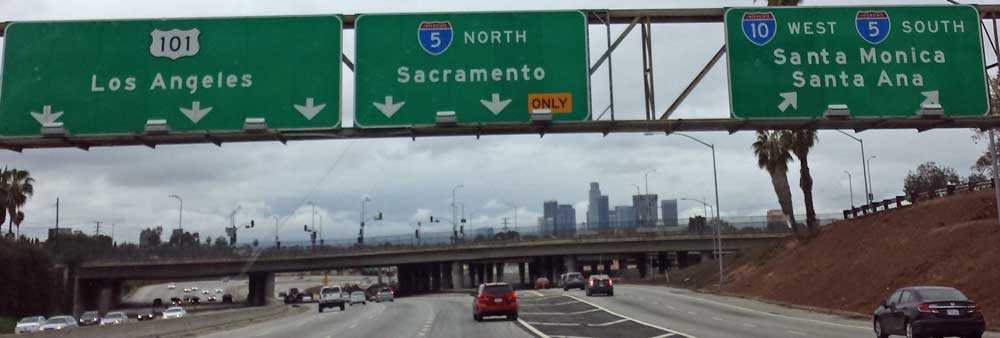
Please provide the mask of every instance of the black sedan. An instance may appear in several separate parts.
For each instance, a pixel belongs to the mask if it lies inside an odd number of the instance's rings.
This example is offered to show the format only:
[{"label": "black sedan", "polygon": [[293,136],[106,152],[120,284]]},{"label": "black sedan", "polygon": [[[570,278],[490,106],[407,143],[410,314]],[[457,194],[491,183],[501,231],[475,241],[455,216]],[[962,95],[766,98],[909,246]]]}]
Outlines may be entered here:
[{"label": "black sedan", "polygon": [[898,289],[874,311],[873,325],[877,338],[886,338],[892,335],[904,335],[910,338],[956,336],[967,338],[981,338],[985,329],[985,321],[980,307],[958,290],[950,287],[910,287]]},{"label": "black sedan", "polygon": [[611,278],[607,275],[591,275],[588,279],[586,286],[586,296],[592,296],[595,294],[604,294],[608,296],[614,296],[614,284]]}]

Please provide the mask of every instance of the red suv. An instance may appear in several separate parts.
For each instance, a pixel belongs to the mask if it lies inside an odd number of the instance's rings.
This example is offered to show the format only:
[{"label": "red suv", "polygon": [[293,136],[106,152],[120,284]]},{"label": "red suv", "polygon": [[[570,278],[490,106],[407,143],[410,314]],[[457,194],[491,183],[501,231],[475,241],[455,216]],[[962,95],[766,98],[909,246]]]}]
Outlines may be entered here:
[{"label": "red suv", "polygon": [[475,298],[473,305],[474,317],[475,321],[482,321],[484,316],[505,316],[510,320],[517,320],[518,316],[517,296],[510,285],[505,283],[488,283],[479,285],[478,293],[474,294]]}]

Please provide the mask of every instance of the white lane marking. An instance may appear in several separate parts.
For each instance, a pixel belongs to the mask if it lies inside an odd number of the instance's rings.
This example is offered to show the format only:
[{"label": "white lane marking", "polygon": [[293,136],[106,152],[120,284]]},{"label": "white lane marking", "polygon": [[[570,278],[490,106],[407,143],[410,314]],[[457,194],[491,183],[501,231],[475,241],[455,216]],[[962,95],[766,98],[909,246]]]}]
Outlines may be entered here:
[{"label": "white lane marking", "polygon": [[598,324],[586,324],[586,326],[595,327],[600,327],[613,325],[629,321],[629,319],[628,319],[622,318],[624,319],[617,320],[615,321]]},{"label": "white lane marking", "polygon": [[371,315],[367,317],[369,320],[374,319],[375,317],[375,315]]},{"label": "white lane marking", "polygon": [[358,324],[353,324],[348,327],[349,329],[353,329],[358,327]]},{"label": "white lane marking", "polygon": [[670,333],[672,334],[665,334],[653,337],[651,338],[664,338],[671,337],[675,334]]},{"label": "white lane marking", "polygon": [[540,297],[544,297],[544,294],[541,293],[537,291],[531,290],[530,291],[526,291],[532,293],[537,296]]},{"label": "white lane marking", "polygon": [[575,315],[601,311],[600,309],[594,309],[586,310],[575,312],[564,313],[554,312],[520,312],[521,315]]},{"label": "white lane marking", "polygon": [[785,331],[791,334],[802,336],[807,336],[807,334],[802,332],[795,331],[789,330],[787,330]]},{"label": "white lane marking", "polygon": [[719,317],[712,317],[713,320],[722,321],[723,319]]},{"label": "white lane marking", "polygon": [[523,322],[533,325],[554,326],[581,326],[584,324],[576,323],[556,323],[536,322]]},{"label": "white lane marking", "polygon": [[686,312],[690,315],[695,316],[697,315],[697,313],[689,311]]},{"label": "white lane marking", "polygon": [[743,323],[742,325],[746,327],[755,328],[757,327],[757,325],[749,323]]},{"label": "white lane marking", "polygon": [[611,314],[624,318],[626,318],[640,324],[658,329],[677,335],[689,338],[697,338],[697,337],[684,333],[648,323],[629,317],[625,316],[609,310],[603,307],[598,305],[575,296],[569,295],[565,296],[572,298],[589,305],[593,306]]},{"label": "white lane marking", "polygon": [[594,337],[580,336],[573,336],[559,335],[556,335],[552,336],[549,337],[553,338],[592,338]]},{"label": "white lane marking", "polygon": [[522,319],[519,318],[518,321],[521,325],[528,329],[532,333],[541,338],[553,338],[538,330],[527,322]]},{"label": "white lane marking", "polygon": [[865,327],[843,324],[812,319],[802,318],[778,314],[743,307],[697,297],[673,293],[669,292],[665,292],[666,295],[690,299],[698,301],[750,312],[761,314],[768,316],[800,321],[816,323],[842,327],[858,329],[867,331],[871,329],[870,327]]},{"label": "white lane marking", "polygon": [[677,309],[673,306],[669,306],[669,304],[667,307],[672,310],[676,310]]}]

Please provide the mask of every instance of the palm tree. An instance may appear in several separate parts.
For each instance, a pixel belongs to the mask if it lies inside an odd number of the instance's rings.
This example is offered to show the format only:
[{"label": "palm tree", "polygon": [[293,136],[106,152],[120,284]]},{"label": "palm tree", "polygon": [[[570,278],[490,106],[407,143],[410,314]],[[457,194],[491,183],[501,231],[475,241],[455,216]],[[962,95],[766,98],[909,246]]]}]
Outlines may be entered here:
[{"label": "palm tree", "polygon": [[4,194],[3,203],[3,209],[9,216],[9,222],[8,233],[13,233],[13,225],[19,227],[24,219],[24,213],[18,209],[23,207],[27,201],[33,194],[33,186],[34,180],[28,171],[16,169],[5,169],[0,175],[0,185],[3,189],[0,193]]},{"label": "palm tree", "polygon": [[795,220],[792,205],[791,192],[787,177],[788,163],[793,159],[788,150],[788,138],[785,131],[765,131],[761,130],[757,132],[757,140],[752,144],[752,148],[758,160],[758,166],[766,171],[770,174],[773,186],[783,213],[789,220],[794,233],[798,233],[798,226]]},{"label": "palm tree", "polygon": [[800,164],[800,179],[799,184],[802,191],[805,202],[807,225],[810,234],[815,234],[817,230],[817,223],[812,194],[812,188],[813,182],[808,163],[808,154],[810,150],[818,141],[816,130],[797,130],[786,132],[790,139],[788,144],[792,152],[798,160]]}]

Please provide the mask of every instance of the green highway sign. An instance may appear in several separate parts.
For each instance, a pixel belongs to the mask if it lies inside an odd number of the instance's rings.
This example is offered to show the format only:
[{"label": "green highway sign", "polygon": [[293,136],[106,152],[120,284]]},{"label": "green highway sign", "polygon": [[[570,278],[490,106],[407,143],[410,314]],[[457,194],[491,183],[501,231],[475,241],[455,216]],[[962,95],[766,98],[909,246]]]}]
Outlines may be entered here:
[{"label": "green highway sign", "polygon": [[522,12],[437,14],[361,15],[356,20],[356,78],[355,125],[362,128],[435,124],[439,116],[450,117],[460,124],[516,123],[530,121],[532,114],[550,113],[553,121],[577,121],[589,119],[587,34],[585,15],[578,11],[558,12]]},{"label": "green highway sign", "polygon": [[731,115],[739,118],[819,117],[829,113],[841,116],[913,116],[921,114],[956,116],[986,114],[989,106],[987,94],[979,15],[974,6],[944,6],[826,7],[780,8],[731,8],[724,13],[729,76]]},{"label": "green highway sign", "polygon": [[171,131],[222,131],[243,130],[249,119],[273,129],[304,129],[340,127],[340,67],[342,22],[338,16],[306,16],[302,17],[277,17],[12,23],[6,27],[0,99],[0,136],[37,136],[43,126],[62,125],[63,132],[70,135],[143,133],[150,124],[164,126]]}]

